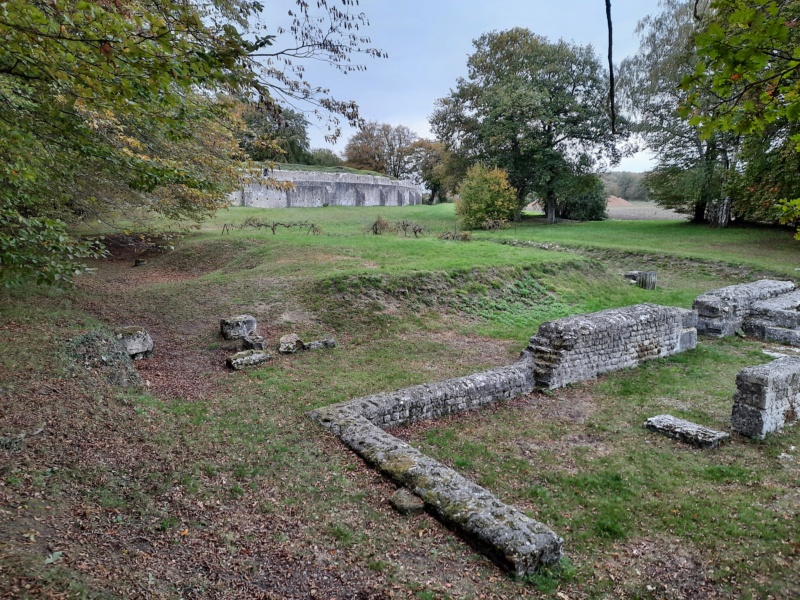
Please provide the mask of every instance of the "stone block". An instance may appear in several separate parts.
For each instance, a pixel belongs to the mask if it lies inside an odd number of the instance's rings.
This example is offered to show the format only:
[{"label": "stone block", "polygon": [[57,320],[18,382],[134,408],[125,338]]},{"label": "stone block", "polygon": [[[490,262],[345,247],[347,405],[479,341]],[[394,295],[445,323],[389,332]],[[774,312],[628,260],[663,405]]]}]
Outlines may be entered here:
[{"label": "stone block", "polygon": [[300,337],[295,334],[288,334],[280,338],[279,347],[279,352],[285,354],[292,354],[304,348],[304,345]]},{"label": "stone block", "polygon": [[727,433],[718,431],[666,414],[649,418],[644,422],[643,427],[689,444],[703,448],[714,449],[731,436]]},{"label": "stone block", "polygon": [[405,516],[416,516],[424,512],[425,508],[425,504],[423,500],[405,488],[399,488],[389,500],[390,505],[398,512]]},{"label": "stone block", "polygon": [[138,360],[150,357],[154,346],[152,338],[144,328],[139,326],[129,326],[115,329],[114,336],[120,343],[130,357],[134,360]]},{"label": "stone block", "polygon": [[227,365],[234,370],[241,370],[246,368],[260,365],[267,362],[272,359],[271,355],[261,350],[246,350],[235,354],[227,359]]},{"label": "stone block", "polygon": [[737,389],[735,393],[731,419],[732,428],[742,434],[756,438],[762,438],[768,433],[778,431],[786,424],[796,421],[800,407],[800,357],[784,357],[763,365],[743,369],[737,376]]},{"label": "stone block", "polygon": [[267,343],[264,337],[259,335],[254,334],[250,334],[242,339],[242,345],[243,349],[248,350],[266,350]]},{"label": "stone block", "polygon": [[220,331],[224,339],[231,340],[246,338],[255,332],[257,325],[256,319],[253,316],[244,314],[220,320]]},{"label": "stone block", "polygon": [[693,309],[697,311],[699,316],[697,329],[699,333],[719,337],[724,337],[732,335],[742,327],[744,319],[749,315],[755,303],[792,292],[796,288],[792,281],[765,280],[725,287],[710,291],[697,297],[693,304]]},{"label": "stone block", "polygon": [[328,348],[335,348],[337,344],[334,339],[322,339],[303,344],[303,350],[316,350]]}]

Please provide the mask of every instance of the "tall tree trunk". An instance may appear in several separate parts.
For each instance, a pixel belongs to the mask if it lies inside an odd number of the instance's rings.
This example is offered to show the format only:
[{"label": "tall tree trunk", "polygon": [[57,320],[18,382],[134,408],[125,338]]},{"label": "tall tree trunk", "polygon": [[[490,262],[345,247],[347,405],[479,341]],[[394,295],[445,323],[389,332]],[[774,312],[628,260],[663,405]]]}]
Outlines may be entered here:
[{"label": "tall tree trunk", "polygon": [[439,188],[433,187],[431,190],[431,194],[428,203],[429,205],[433,205],[435,204],[435,200],[438,189]]},{"label": "tall tree trunk", "polygon": [[547,224],[554,224],[556,221],[556,214],[557,202],[555,194],[552,190],[548,190],[546,197],[546,208]]},{"label": "tall tree trunk", "polygon": [[694,209],[692,221],[694,223],[704,223],[705,219],[706,207],[707,205],[705,201],[701,201],[694,204]]}]

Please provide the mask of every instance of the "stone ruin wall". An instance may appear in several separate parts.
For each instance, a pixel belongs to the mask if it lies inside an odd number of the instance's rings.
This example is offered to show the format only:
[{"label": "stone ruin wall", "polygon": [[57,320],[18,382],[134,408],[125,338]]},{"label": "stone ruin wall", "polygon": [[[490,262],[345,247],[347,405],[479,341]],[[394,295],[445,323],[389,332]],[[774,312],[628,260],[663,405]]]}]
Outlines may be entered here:
[{"label": "stone ruin wall", "polygon": [[602,373],[635,366],[643,361],[667,356],[697,347],[696,312],[684,309],[647,304],[628,307],[569,317],[541,324],[536,335],[531,338],[528,351],[532,353],[535,363],[535,384],[537,388],[554,389],[571,383],[593,378]]},{"label": "stone ruin wall", "polygon": [[737,376],[731,422],[732,428],[744,435],[761,439],[768,433],[780,430],[785,425],[797,420],[800,407],[800,357],[784,357],[765,364],[743,369]]},{"label": "stone ruin wall", "polygon": [[[254,183],[246,185],[243,190],[231,195],[231,205],[264,208],[314,207],[331,206],[401,206],[422,204],[422,188],[408,181],[396,180],[385,177],[344,173],[330,173],[311,171],[276,171],[265,173],[264,183]],[[267,176],[281,182],[290,181],[294,183],[294,189],[284,190],[270,188],[265,184]]]},{"label": "stone ruin wall", "polygon": [[722,337],[733,335],[745,326],[745,322],[753,313],[754,305],[773,298],[788,295],[796,289],[792,281],[766,280],[730,286],[709,291],[697,297],[693,304],[693,308],[698,314],[698,332],[709,336]]},{"label": "stone ruin wall", "polygon": [[[540,566],[558,563],[564,540],[545,525],[530,518],[514,507],[504,504],[492,493],[391,435],[386,429],[421,420],[436,418],[510,399],[531,391],[540,384],[536,379],[542,372],[535,363],[544,352],[567,359],[551,366],[545,387],[592,377],[599,373],[696,347],[695,313],[683,309],[644,304],[635,306],[562,319],[541,325],[534,349],[525,351],[517,363],[468,376],[381,393],[321,408],[309,413],[310,417],[328,429],[369,464],[396,483],[407,488],[422,499],[427,507],[444,522],[455,528],[489,556],[518,576],[535,573]],[[600,351],[605,362],[601,367],[591,356]]]}]

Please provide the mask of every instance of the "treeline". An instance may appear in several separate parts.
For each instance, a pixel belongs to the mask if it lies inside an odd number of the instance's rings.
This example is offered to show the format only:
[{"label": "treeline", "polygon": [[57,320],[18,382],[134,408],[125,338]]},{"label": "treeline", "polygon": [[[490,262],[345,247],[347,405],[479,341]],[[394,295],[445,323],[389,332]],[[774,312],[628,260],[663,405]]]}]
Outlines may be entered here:
[{"label": "treeline", "polygon": [[611,171],[600,175],[606,196],[615,196],[630,201],[646,201],[650,199],[649,191],[646,182],[646,176],[644,173],[621,171]]}]

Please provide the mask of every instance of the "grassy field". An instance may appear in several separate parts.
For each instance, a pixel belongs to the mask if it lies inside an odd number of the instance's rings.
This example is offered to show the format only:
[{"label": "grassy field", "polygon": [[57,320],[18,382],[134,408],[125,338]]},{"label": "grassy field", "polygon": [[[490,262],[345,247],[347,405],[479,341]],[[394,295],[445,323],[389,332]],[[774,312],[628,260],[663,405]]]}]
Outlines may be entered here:
[{"label": "grassy field", "polygon": [[[488,410],[404,428],[393,432],[554,528],[566,541],[562,567],[517,582],[428,515],[404,519],[386,504],[394,488],[304,416],[312,408],[375,392],[450,377],[512,362],[542,320],[645,301],[687,307],[702,291],[767,275],[794,278],[800,251],[790,232],[761,229],[710,230],[678,222],[609,222],[547,226],[531,220],[499,232],[476,232],[470,242],[442,241],[435,234],[456,229],[451,205],[394,208],[230,209],[188,235],[149,242],[117,235],[110,238],[111,256],[69,290],[4,292],[0,313],[0,436],[32,432],[18,451],[0,450],[0,589],[13,597],[306,598],[627,598],[798,597],[800,586],[798,427],[757,442],[738,437],[717,452],[694,450],[647,432],[640,426],[646,417],[666,412],[726,430],[737,371],[769,360],[761,343],[743,339],[702,340],[698,350],[546,394],[534,394]],[[306,339],[336,337],[336,350],[276,357],[268,366],[237,374],[223,368],[235,345],[218,338],[219,318],[253,313],[270,344],[291,331]],[[94,328],[136,323],[147,327],[157,344],[152,358],[135,364],[143,385],[123,389],[108,383],[109,357],[87,362],[85,348],[69,341]],[[420,239],[397,231],[378,236],[365,232],[379,214],[393,223],[411,220],[427,229]],[[620,274],[629,269],[657,270],[660,288],[649,292],[628,284]],[[273,222],[299,225],[270,231]]]}]

